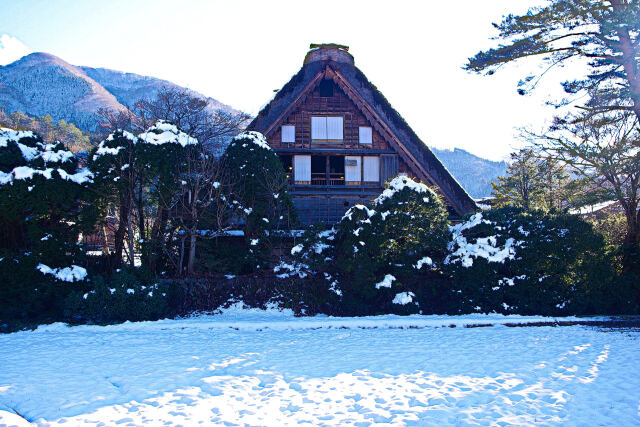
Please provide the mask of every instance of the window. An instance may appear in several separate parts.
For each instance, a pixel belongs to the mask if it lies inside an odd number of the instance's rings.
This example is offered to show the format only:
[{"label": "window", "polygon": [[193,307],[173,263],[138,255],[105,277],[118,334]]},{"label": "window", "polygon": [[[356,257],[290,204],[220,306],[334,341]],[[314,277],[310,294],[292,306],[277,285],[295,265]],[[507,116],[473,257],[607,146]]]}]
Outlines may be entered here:
[{"label": "window", "polygon": [[312,117],[312,140],[327,140],[327,128],[326,117]]},{"label": "window", "polygon": [[294,171],[295,183],[300,184],[311,184],[311,155],[295,155],[294,158]]},{"label": "window", "polygon": [[364,156],[363,159],[363,181],[368,182],[379,182],[380,178],[379,172],[380,168],[379,157],[375,156]]},{"label": "window", "polygon": [[343,141],[343,117],[311,117],[312,135],[312,140],[339,141]]},{"label": "window", "polygon": [[295,126],[293,125],[283,125],[281,128],[281,142],[286,143],[291,143],[295,142]]},{"label": "window", "polygon": [[338,140],[343,141],[343,117],[327,117],[327,135],[329,140]]},{"label": "window", "polygon": [[370,127],[359,127],[359,143],[362,144],[372,144],[372,128]]},{"label": "window", "polygon": [[361,156],[345,156],[345,180],[347,185],[359,185],[361,181]]}]

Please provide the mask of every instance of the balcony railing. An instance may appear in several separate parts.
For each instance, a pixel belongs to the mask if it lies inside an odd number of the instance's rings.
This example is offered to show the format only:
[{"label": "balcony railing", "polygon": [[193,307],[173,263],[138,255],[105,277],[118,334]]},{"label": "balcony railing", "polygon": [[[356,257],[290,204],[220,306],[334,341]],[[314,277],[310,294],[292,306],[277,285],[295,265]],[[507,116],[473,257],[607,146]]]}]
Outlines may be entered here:
[{"label": "balcony railing", "polygon": [[328,175],[325,173],[311,173],[311,185],[317,186],[321,186],[332,185],[332,186],[339,185],[345,185],[345,180],[344,173],[329,173]]}]

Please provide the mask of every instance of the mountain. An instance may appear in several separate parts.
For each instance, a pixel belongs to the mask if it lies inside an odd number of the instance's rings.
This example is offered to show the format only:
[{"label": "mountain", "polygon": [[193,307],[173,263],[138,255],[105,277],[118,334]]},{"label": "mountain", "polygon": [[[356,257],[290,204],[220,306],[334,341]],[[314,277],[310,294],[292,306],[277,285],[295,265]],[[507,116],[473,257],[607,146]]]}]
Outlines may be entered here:
[{"label": "mountain", "polygon": [[480,198],[490,196],[492,191],[491,181],[496,181],[498,176],[504,176],[508,165],[505,161],[497,162],[482,158],[472,154],[462,149],[444,150],[431,147],[431,149],[434,153],[451,173],[454,176],[473,198]]},{"label": "mountain", "polygon": [[227,105],[213,98],[205,96],[195,91],[180,86],[169,81],[147,76],[101,68],[83,67],[81,69],[91,78],[100,84],[117,98],[119,102],[126,106],[132,107],[137,101],[143,98],[148,99],[154,98],[161,89],[165,88],[176,90],[183,91],[195,97],[206,100],[209,108],[212,112],[217,110],[234,111],[238,111]]},{"label": "mountain", "polygon": [[119,110],[125,108],[114,95],[109,92],[101,85],[91,78],[80,68],[72,65],[53,55],[42,53],[32,53],[8,65],[0,67],[0,106],[4,106],[7,112],[18,110],[37,116],[49,114],[56,120],[63,119],[73,123],[83,130],[93,130],[95,126],[94,113],[101,107]]},{"label": "mountain", "polygon": [[95,114],[101,107],[117,111],[132,105],[141,98],[153,99],[161,88],[166,87],[185,91],[194,96],[206,100],[211,111],[221,109],[232,112],[237,111],[214,99],[164,80],[140,75],[99,68],[74,66],[53,55],[45,53],[33,53],[5,66],[0,66],[0,104],[9,112],[20,110],[31,115],[39,116],[50,114],[56,121],[62,119],[75,124],[84,131],[93,132],[96,127]]}]

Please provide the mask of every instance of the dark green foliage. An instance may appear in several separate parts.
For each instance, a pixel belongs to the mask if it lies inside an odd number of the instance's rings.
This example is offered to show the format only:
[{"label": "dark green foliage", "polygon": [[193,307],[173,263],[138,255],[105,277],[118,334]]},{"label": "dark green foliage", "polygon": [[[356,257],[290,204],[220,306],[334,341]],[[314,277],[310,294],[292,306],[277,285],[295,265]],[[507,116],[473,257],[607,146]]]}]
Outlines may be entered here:
[{"label": "dark green foliage", "polygon": [[199,262],[201,271],[207,273],[221,273],[237,275],[244,274],[248,274],[256,270],[256,258],[248,249],[247,243],[244,239],[231,237],[219,237],[221,238],[204,239],[200,239],[198,243]]},{"label": "dark green foliage", "polygon": [[611,309],[611,299],[604,301],[594,294],[602,294],[616,285],[611,280],[614,276],[611,261],[605,254],[605,243],[601,236],[595,232],[590,224],[577,216],[554,212],[547,214],[540,211],[526,211],[516,208],[503,208],[472,216],[470,220],[455,227],[449,255],[445,263],[452,278],[452,289],[460,294],[458,310],[462,313],[478,311],[483,312],[554,315],[569,314],[602,313]]},{"label": "dark green foliage", "polygon": [[66,299],[66,317],[73,322],[82,322],[109,323],[129,321],[156,320],[170,315],[175,306],[179,293],[169,282],[160,280],[151,272],[142,268],[124,267],[110,277],[96,276],[92,281],[90,289],[75,291]]},{"label": "dark green foliage", "polygon": [[[554,67],[569,64],[581,66],[572,68],[576,74],[562,85],[568,98],[553,102],[561,107],[576,102],[579,108],[568,113],[563,117],[556,117],[546,133],[526,132],[549,157],[569,166],[575,173],[584,177],[595,188],[605,191],[623,207],[626,219],[626,233],[622,246],[623,253],[622,266],[625,273],[640,274],[640,267],[636,261],[640,256],[640,223],[639,212],[640,154],[638,150],[640,111],[640,74],[638,70],[638,58],[640,54],[640,6],[636,0],[550,0],[543,6],[533,7],[524,15],[509,14],[498,24],[494,24],[499,32],[497,39],[502,40],[497,47],[478,53],[465,64],[468,70],[491,74],[507,63],[537,57],[542,64],[536,73],[521,80],[518,91],[523,94],[535,88],[540,79]],[[635,298],[640,302],[640,284]]]}]

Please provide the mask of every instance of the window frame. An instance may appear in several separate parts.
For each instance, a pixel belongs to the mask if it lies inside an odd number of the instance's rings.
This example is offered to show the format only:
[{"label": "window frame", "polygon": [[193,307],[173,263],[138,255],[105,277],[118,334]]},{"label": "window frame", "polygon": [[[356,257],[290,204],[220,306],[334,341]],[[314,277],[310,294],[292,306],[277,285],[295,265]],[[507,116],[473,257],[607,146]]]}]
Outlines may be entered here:
[{"label": "window frame", "polygon": [[[328,115],[311,115],[311,141],[314,142],[340,143],[344,143],[344,129],[345,123],[344,116]],[[340,129],[340,138],[330,138],[329,131],[329,119],[339,119],[341,124]],[[324,126],[317,125],[321,127],[317,128],[314,124],[320,121],[324,122]],[[313,135],[318,135],[322,137],[316,137]],[[324,127],[323,131],[320,130]]]}]

